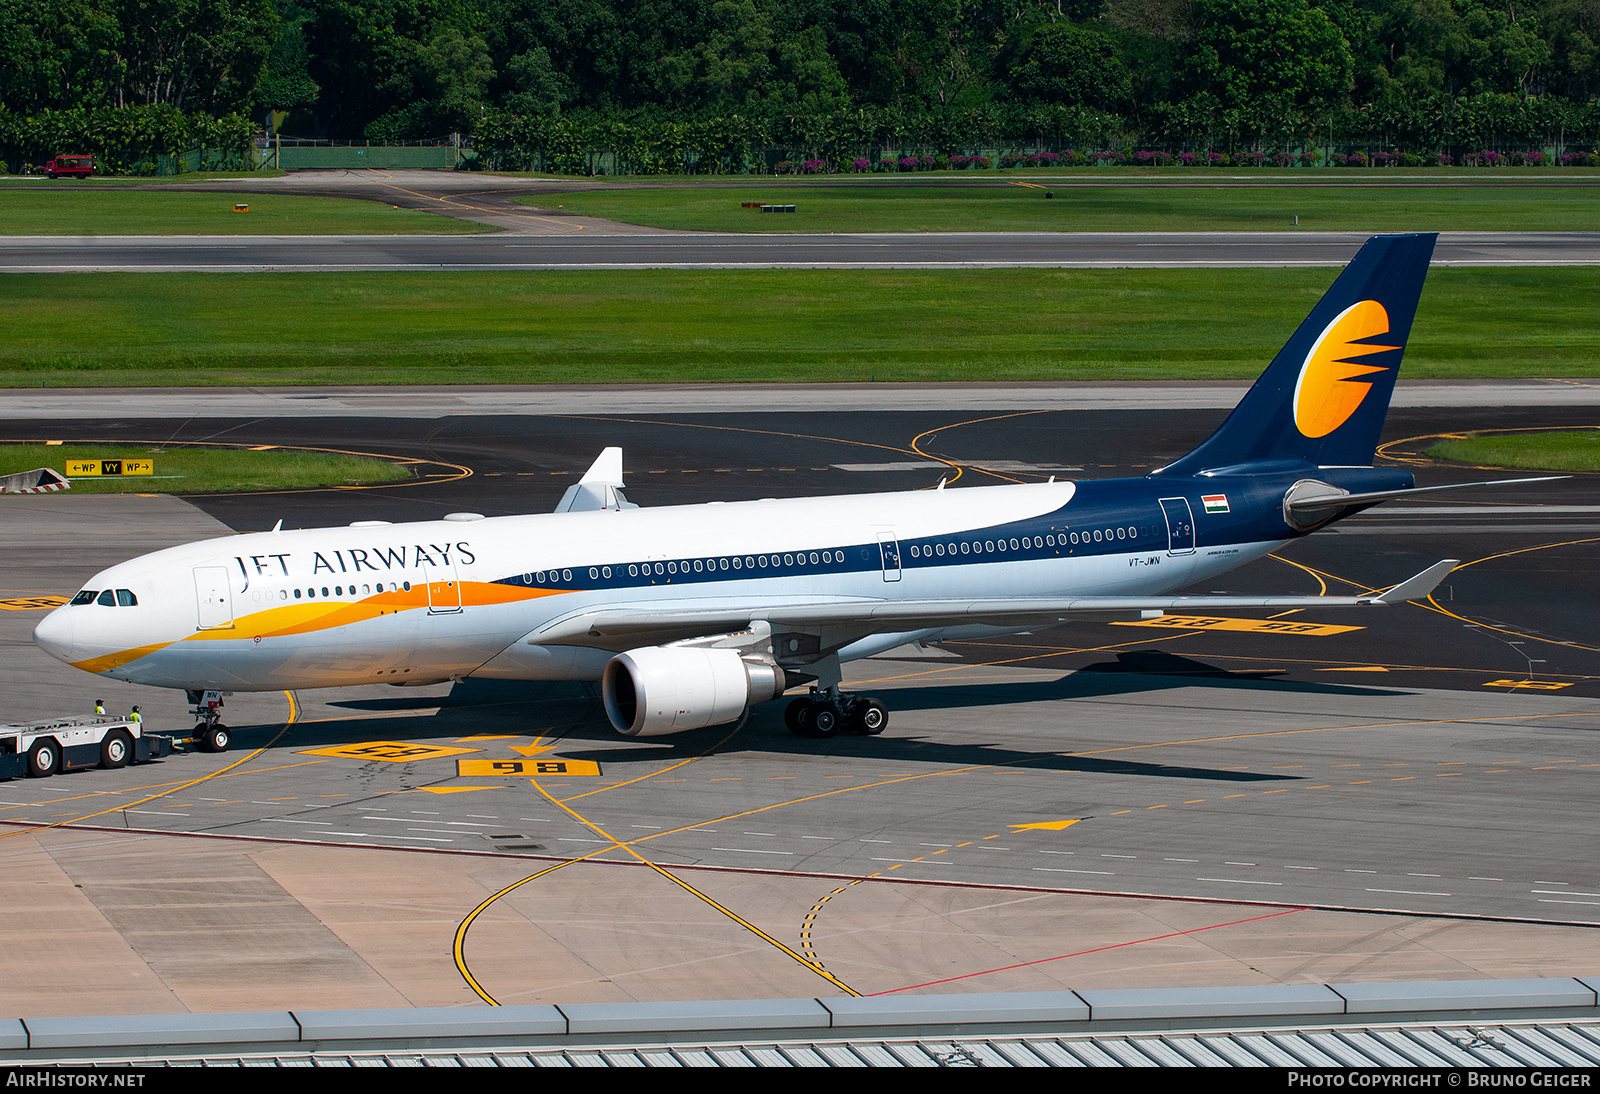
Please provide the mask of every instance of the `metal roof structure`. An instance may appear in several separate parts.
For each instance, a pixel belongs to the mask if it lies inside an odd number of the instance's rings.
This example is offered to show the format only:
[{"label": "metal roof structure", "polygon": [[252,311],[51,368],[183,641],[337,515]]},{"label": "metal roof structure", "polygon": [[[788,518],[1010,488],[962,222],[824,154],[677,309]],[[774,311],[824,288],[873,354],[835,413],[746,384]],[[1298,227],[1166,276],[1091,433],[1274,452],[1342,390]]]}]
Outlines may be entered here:
[{"label": "metal roof structure", "polygon": [[0,1020],[0,1065],[415,1067],[788,1067],[1046,1067],[1212,1066],[1441,1068],[1600,1067],[1600,978],[1310,985],[804,999],[123,1016]]}]

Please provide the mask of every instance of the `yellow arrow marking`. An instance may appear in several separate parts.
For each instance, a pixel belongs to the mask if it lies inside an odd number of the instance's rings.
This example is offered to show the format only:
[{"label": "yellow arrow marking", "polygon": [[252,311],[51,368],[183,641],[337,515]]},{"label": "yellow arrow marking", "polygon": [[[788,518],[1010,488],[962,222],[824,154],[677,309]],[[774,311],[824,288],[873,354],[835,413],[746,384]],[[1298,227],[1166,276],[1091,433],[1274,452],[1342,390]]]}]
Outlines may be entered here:
[{"label": "yellow arrow marking", "polygon": [[439,794],[449,794],[472,791],[498,789],[503,788],[496,786],[452,786],[448,787],[426,787],[412,788],[417,791]]},{"label": "yellow arrow marking", "polygon": [[1007,827],[1016,830],[1044,830],[1059,831],[1077,823],[1084,818],[1079,818],[1068,820],[1007,825]]},{"label": "yellow arrow marking", "polygon": [[525,756],[532,756],[553,750],[559,746],[553,745],[546,746],[542,745],[533,745],[517,746],[509,746],[511,751],[516,752]]}]

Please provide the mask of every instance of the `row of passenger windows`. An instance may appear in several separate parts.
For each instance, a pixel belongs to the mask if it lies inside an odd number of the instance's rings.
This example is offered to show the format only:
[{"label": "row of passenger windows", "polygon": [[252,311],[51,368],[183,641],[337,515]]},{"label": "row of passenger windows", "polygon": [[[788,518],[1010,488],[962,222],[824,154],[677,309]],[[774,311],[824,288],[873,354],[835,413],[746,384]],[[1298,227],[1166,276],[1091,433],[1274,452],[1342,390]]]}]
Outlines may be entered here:
[{"label": "row of passenger windows", "polygon": [[[843,563],[845,551],[825,550],[796,554],[724,557],[638,564],[631,564],[626,568],[629,577],[763,569],[780,566],[815,565]],[[573,580],[573,571],[569,569],[530,572],[523,575],[524,583],[532,585],[558,581],[569,582]],[[588,577],[592,580],[613,577],[612,566],[588,567]]]},{"label": "row of passenger windows", "polygon": [[1138,538],[1138,528],[1131,526],[1059,535],[1038,536],[996,540],[938,543],[926,546],[911,545],[910,554],[912,558],[1016,550],[1084,544]]},{"label": "row of passenger windows", "polygon": [[[1054,535],[980,541],[953,541],[909,548],[910,557],[917,558],[989,553],[1136,539],[1140,536],[1138,527],[1124,526]],[[826,565],[845,562],[845,552],[840,549],[778,555],[740,556],[635,564],[626,566],[629,577],[766,569],[779,566]],[[531,585],[574,581],[573,569],[552,570],[522,574],[524,584]],[[612,579],[613,567],[587,567],[589,580]]]},{"label": "row of passenger windows", "polygon": [[[387,591],[391,592],[411,589],[411,582],[391,583],[387,587],[381,582],[374,585],[364,584],[359,587],[359,593],[356,585],[347,586],[337,585],[331,588],[324,586],[320,588],[320,597],[324,598],[360,595],[364,596]],[[317,599],[319,594],[319,589],[314,586],[303,589],[278,589],[276,599],[288,600],[291,596],[295,599]],[[254,595],[255,600],[274,600],[273,590],[257,590]]]},{"label": "row of passenger windows", "polygon": [[84,590],[75,595],[69,603],[73,605],[85,605],[93,603],[103,606],[137,606],[137,598],[132,591],[126,589],[108,590],[101,591]]}]

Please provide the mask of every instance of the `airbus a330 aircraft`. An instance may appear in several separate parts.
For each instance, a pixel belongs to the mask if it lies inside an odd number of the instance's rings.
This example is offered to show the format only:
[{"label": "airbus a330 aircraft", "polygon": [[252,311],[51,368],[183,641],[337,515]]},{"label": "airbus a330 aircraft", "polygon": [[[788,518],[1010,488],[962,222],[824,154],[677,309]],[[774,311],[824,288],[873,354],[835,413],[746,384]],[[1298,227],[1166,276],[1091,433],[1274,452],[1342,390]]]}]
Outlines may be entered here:
[{"label": "airbus a330 aircraft", "polygon": [[1348,514],[1417,491],[1410,472],[1370,466],[1436,237],[1430,234],[1370,239],[1221,427],[1193,452],[1141,478],[778,500],[641,509],[624,500],[621,449],[607,449],[552,514],[491,518],[459,513],[437,521],[245,534],[164,550],[106,569],[35,628],[35,642],[65,663],[115,679],[189,691],[202,747],[227,748],[218,700],[223,693],[477,678],[600,680],[609,720],[624,735],[649,737],[729,722],[798,684],[814,683],[786,712],[791,730],[810,736],[883,731],[888,716],[881,702],[840,691],[841,663],[911,642],[1018,633],[1072,620],[1150,619],[1170,610],[1378,607],[1426,596],[1455,565],[1448,559],[1384,592],[1356,597],[1180,596],[1174,590],[1241,565]]}]

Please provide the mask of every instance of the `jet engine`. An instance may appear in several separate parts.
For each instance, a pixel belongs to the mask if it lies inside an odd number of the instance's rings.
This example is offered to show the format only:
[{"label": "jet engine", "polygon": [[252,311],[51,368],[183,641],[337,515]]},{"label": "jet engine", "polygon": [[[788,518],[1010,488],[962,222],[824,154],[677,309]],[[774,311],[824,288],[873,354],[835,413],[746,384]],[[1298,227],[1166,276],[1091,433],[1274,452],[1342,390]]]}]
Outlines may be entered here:
[{"label": "jet engine", "polygon": [[640,648],[617,655],[607,663],[601,683],[606,713],[617,732],[632,737],[665,735],[738,720],[748,706],[780,696],[786,687],[783,669],[768,660],[743,656],[735,649],[659,646]]}]

